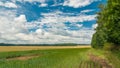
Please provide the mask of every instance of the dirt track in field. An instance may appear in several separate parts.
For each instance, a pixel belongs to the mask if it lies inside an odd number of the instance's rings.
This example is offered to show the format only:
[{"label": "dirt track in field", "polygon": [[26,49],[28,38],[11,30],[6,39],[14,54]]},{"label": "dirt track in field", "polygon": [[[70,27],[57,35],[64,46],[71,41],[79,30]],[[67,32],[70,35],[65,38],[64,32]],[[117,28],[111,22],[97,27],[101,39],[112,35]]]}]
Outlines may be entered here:
[{"label": "dirt track in field", "polygon": [[80,45],[76,46],[0,46],[0,52],[4,52],[13,51],[22,51],[35,50],[40,50],[53,49],[61,49],[74,48],[91,48],[91,46],[89,45],[85,46],[87,45]]},{"label": "dirt track in field", "polygon": [[29,55],[27,56],[23,56],[10,58],[6,58],[6,60],[23,60],[21,61],[28,60],[34,58],[40,57],[40,55]]},{"label": "dirt track in field", "polygon": [[103,59],[99,57],[92,54],[89,55],[89,56],[91,60],[92,61],[101,65],[102,67],[103,68],[113,68],[112,65],[110,65],[108,61],[105,59]]}]

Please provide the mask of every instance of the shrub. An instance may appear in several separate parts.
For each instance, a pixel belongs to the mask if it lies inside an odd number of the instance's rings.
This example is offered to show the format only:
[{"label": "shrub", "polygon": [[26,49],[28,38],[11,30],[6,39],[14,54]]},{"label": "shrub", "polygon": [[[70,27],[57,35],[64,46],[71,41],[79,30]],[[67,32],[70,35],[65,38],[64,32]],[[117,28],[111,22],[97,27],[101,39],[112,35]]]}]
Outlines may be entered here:
[{"label": "shrub", "polygon": [[106,50],[111,50],[111,52],[114,48],[115,50],[115,45],[112,43],[105,43],[103,49]]}]

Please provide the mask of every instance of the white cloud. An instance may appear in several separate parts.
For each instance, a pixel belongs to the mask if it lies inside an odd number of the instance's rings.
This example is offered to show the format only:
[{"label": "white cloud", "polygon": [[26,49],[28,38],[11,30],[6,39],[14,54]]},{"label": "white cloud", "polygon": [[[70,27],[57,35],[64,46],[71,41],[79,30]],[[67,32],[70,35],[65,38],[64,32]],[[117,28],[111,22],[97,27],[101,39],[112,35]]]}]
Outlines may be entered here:
[{"label": "white cloud", "polygon": [[49,5],[45,3],[44,3],[42,3],[38,6],[41,7],[45,7]]},{"label": "white cloud", "polygon": [[84,7],[88,5],[89,5],[95,1],[97,0],[65,0],[65,3],[64,1],[63,6],[68,6],[76,8],[80,7]]},{"label": "white cloud", "polygon": [[56,12],[48,13],[43,13],[41,14],[45,17],[40,21],[43,23],[53,23],[64,22],[62,23],[67,22],[80,22],[89,21],[96,20],[96,16],[98,15],[92,15],[78,14],[77,16],[73,16],[65,15],[64,13],[57,11]]},{"label": "white cloud", "polygon": [[26,20],[26,16],[24,15],[20,15],[20,16],[15,18],[14,20],[17,22],[24,22],[22,23],[27,22]]},{"label": "white cloud", "polygon": [[97,28],[98,24],[93,24],[92,27],[93,29]]},{"label": "white cloud", "polygon": [[[101,1],[99,0],[64,0],[64,2],[62,3],[57,3],[62,1],[61,0],[52,0],[54,1],[54,5],[51,6],[56,6],[60,5],[74,7],[75,8],[84,7],[91,4],[92,3],[96,1]],[[41,2],[40,7],[45,7],[49,4],[46,3],[50,1],[48,0],[10,0],[15,3],[16,1],[23,2],[32,2],[30,3],[36,2],[40,2],[40,4]],[[10,5],[13,5],[15,8],[15,4],[10,3],[12,4]]]},{"label": "white cloud", "polygon": [[[73,25],[76,25],[77,27],[81,27],[84,25],[82,24],[76,24],[74,23],[78,22],[90,21],[95,20],[96,15],[83,15],[79,14],[75,16],[69,16],[70,13],[65,13],[67,14],[57,11],[55,12],[49,13],[45,13],[41,14],[43,15],[43,18],[41,18],[39,23],[42,25],[44,24],[48,24],[46,25],[51,28],[48,28],[47,29],[48,32],[53,34],[54,35],[58,35],[57,38],[54,38],[57,40],[59,38],[59,43],[60,42],[69,42],[84,43],[90,43],[91,41],[92,35],[94,32],[94,30],[90,29],[92,30],[86,29],[82,29],[78,31],[76,30],[77,31],[73,31],[67,30],[67,31],[63,29],[67,29],[69,27],[65,26],[64,22],[70,22],[75,24]],[[64,37],[68,37],[66,38],[60,38],[59,37],[59,35]],[[77,42],[78,40],[79,38],[79,42]],[[50,37],[52,37],[51,35]]]},{"label": "white cloud", "polygon": [[[27,22],[26,17],[25,15],[21,15],[17,17],[16,16],[16,11],[8,10],[6,10],[0,9],[0,43],[12,43],[19,44],[17,43],[28,44],[26,43],[33,44],[45,44],[62,43],[78,43],[85,44],[83,43],[89,44],[91,41],[92,34],[95,32],[91,29],[92,30],[86,29],[82,29],[77,31],[65,30],[63,29],[67,29],[67,26],[65,26],[64,22],[73,22],[71,23],[79,22],[95,20],[96,15],[81,15],[79,14],[75,16],[69,16],[69,13],[66,14],[61,12],[55,11],[57,12],[49,13],[43,13],[43,18],[41,18],[41,19],[37,21]],[[39,29],[38,29],[34,32],[29,32],[28,30],[29,28],[33,28],[35,27],[39,27]],[[51,28],[47,28],[46,30],[41,27],[45,24]],[[81,27],[84,25],[80,24],[76,24],[77,26]]]},{"label": "white cloud", "polygon": [[41,3],[45,3],[47,1],[45,0],[11,0],[14,2],[18,1],[23,2],[27,2],[25,1],[30,2],[36,2],[36,1]]},{"label": "white cloud", "polygon": [[17,5],[15,3],[9,2],[4,2],[6,3],[0,2],[0,6],[1,6],[9,8],[17,8]]},{"label": "white cloud", "polygon": [[[17,37],[16,39],[15,34],[20,33],[27,33],[28,31],[26,27],[24,26],[25,22],[26,21],[21,21],[21,20],[25,19],[21,17],[23,16],[24,18],[24,15],[22,15],[18,17],[16,17],[16,11],[8,10],[4,10],[0,9],[0,36],[1,34],[0,38],[5,39],[3,40],[17,40]],[[6,42],[8,41],[4,41]]]},{"label": "white cloud", "polygon": [[81,13],[85,13],[95,11],[91,9],[89,9],[81,11]]}]

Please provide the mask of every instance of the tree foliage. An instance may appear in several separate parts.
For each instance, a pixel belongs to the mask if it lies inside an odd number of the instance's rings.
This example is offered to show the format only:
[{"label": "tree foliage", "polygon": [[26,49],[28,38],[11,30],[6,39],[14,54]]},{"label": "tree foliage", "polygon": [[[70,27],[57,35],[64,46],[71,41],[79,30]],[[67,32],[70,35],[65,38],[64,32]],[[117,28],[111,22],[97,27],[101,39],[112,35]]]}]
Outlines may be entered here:
[{"label": "tree foliage", "polygon": [[107,4],[105,5],[100,5],[100,8],[101,10],[98,14],[97,20],[98,18],[97,22],[98,26],[96,29],[96,32],[93,36],[92,41],[91,45],[92,43],[93,48],[101,48],[105,45],[104,44],[109,42],[110,43],[114,43],[116,45],[120,45],[120,0],[108,0]]}]

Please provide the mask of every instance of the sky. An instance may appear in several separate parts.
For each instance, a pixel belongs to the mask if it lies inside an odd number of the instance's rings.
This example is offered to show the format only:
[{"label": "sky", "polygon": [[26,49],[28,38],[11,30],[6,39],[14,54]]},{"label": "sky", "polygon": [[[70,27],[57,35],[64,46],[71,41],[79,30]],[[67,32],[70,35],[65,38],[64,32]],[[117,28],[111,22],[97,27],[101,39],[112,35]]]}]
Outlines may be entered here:
[{"label": "sky", "polygon": [[95,14],[101,10],[98,7],[98,5],[102,3],[106,3],[106,1],[104,0],[0,0],[0,43],[19,44],[55,44],[66,43],[85,44],[90,44],[91,42],[92,36],[95,32],[95,30],[93,30],[97,27],[96,20],[97,14]]}]

